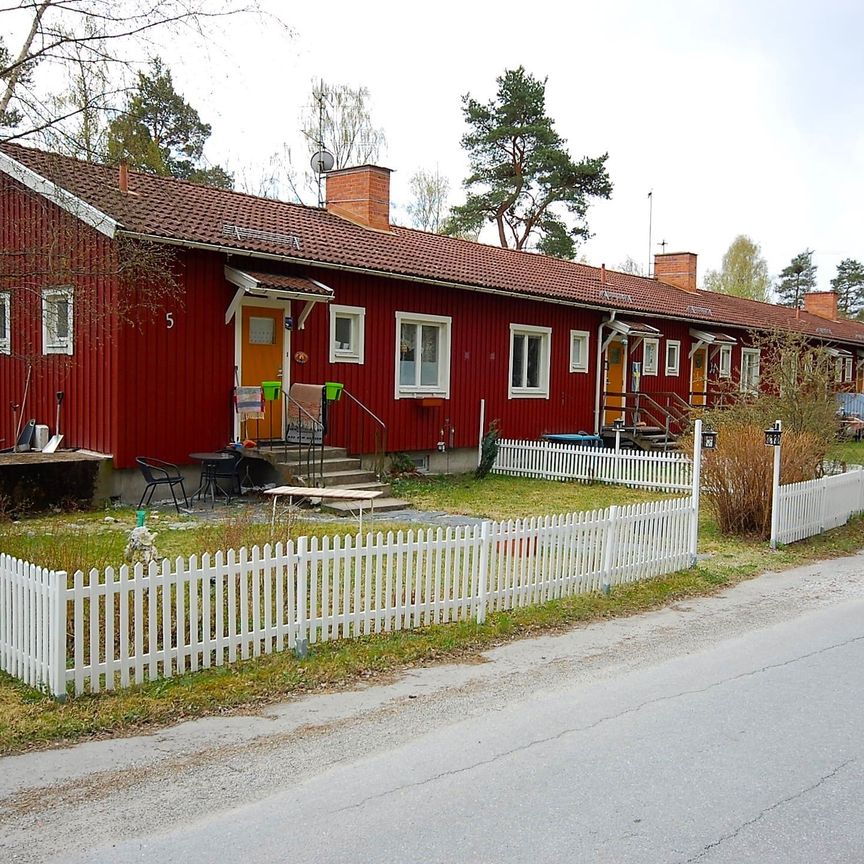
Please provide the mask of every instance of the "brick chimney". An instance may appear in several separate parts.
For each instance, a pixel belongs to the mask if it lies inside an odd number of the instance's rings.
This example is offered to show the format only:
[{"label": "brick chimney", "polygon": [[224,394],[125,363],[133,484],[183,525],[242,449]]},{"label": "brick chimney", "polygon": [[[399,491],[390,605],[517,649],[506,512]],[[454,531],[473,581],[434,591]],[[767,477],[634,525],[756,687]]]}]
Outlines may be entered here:
[{"label": "brick chimney", "polygon": [[691,293],[697,293],[697,255],[693,253],[655,253],[654,276],[659,281],[674,286]]},{"label": "brick chimney", "polygon": [[121,192],[126,194],[129,190],[129,175],[128,164],[124,158],[118,165],[118,185]]},{"label": "brick chimney", "polygon": [[385,231],[390,231],[389,215],[390,175],[392,170],[372,165],[365,165],[330,171],[326,176],[326,210],[368,228]]},{"label": "brick chimney", "polygon": [[838,321],[838,294],[834,291],[826,291],[822,292],[817,292],[805,293],[803,299],[804,311],[823,318],[834,321]]}]

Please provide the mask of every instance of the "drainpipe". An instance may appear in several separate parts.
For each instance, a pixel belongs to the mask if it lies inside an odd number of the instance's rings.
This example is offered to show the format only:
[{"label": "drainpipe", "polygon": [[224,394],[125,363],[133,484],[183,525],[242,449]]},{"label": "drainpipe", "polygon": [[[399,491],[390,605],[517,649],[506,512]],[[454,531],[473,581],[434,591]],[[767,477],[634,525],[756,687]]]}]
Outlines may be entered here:
[{"label": "drainpipe", "polygon": [[597,346],[597,367],[595,397],[595,423],[594,434],[599,436],[602,426],[602,419],[600,415],[602,384],[605,378],[602,357],[603,332],[604,324],[613,322],[616,318],[617,310],[609,310],[609,317],[607,321],[602,321],[598,327]]}]

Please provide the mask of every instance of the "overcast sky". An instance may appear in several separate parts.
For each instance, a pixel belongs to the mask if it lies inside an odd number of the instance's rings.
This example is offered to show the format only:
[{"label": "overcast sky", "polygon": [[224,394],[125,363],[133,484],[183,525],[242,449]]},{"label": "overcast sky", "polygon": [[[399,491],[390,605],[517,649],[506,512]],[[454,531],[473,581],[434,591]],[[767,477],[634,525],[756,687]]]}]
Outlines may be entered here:
[{"label": "overcast sky", "polygon": [[370,88],[374,120],[388,136],[382,162],[393,170],[392,199],[404,222],[409,178],[417,168],[437,169],[451,180],[452,202],[459,202],[467,163],[459,143],[464,127],[460,98],[466,93],[485,101],[494,95],[496,76],[520,64],[537,77],[548,77],[547,108],[575,158],[609,153],[608,170],[615,187],[611,201],[594,204],[588,214],[593,238],[580,250],[591,264],[616,267],[629,255],[644,265],[648,256],[648,191],[654,192],[653,240],[667,242],[666,250],[698,252],[700,281],[707,268],[715,268],[734,236],[745,232],[761,245],[773,277],[800,251],[811,247],[823,290],[844,256],[864,260],[864,47],[864,4],[859,0],[777,0],[609,0],[531,3],[284,2],[261,0],[292,29],[291,35],[251,19],[233,21],[209,52],[176,45],[165,50],[179,88],[213,127],[208,157],[233,169],[261,163],[287,142],[300,166],[308,165],[308,149],[298,138],[298,119],[314,78]]}]

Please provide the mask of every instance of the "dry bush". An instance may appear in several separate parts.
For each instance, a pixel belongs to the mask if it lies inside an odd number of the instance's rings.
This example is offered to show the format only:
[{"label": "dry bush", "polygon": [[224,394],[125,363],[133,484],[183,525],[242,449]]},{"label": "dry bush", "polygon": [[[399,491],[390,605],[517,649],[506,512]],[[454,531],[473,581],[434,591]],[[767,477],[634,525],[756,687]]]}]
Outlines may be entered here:
[{"label": "dry bush", "polygon": [[[702,494],[717,520],[720,531],[724,534],[749,535],[764,538],[770,536],[773,465],[774,449],[764,444],[764,428],[760,425],[726,422],[720,427],[717,450],[704,453],[702,472]],[[824,437],[805,431],[784,430],[782,437],[781,460],[781,483],[790,483],[813,479],[821,474],[821,468],[827,446]]]}]

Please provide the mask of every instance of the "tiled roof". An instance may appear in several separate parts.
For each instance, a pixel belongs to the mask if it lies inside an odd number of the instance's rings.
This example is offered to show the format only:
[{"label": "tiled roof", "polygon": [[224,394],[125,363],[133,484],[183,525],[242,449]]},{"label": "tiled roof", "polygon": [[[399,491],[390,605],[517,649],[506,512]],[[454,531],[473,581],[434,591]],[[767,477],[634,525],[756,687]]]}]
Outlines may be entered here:
[{"label": "tiled roof", "polygon": [[125,232],[154,236],[181,243],[205,244],[240,253],[260,253],[331,267],[367,270],[431,282],[437,282],[635,313],[652,314],[706,324],[799,331],[818,338],[864,344],[864,325],[849,321],[831,321],[805,312],[705,291],[691,293],[651,279],[526,252],[515,251],[396,226],[389,233],[367,229],[322,210],[130,171],[128,193],[120,192],[117,169],[5,143],[0,149],[8,156],[114,219]]},{"label": "tiled roof", "polygon": [[284,290],[300,294],[320,296],[330,298],[333,293],[331,289],[314,280],[302,277],[268,273],[243,267],[241,271],[265,287]]}]

